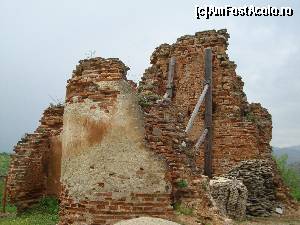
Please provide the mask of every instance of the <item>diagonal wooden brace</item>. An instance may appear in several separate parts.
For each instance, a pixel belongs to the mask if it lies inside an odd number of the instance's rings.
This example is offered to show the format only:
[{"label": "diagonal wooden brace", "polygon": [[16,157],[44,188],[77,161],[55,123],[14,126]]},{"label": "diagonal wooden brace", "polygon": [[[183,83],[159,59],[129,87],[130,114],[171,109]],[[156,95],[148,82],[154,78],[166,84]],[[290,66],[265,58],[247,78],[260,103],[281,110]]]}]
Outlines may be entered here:
[{"label": "diagonal wooden brace", "polygon": [[198,140],[195,146],[195,151],[198,151],[199,148],[203,143],[208,133],[208,129],[207,128],[205,129],[204,130]]},{"label": "diagonal wooden brace", "polygon": [[206,94],[209,87],[209,84],[206,84],[204,87],[203,91],[202,91],[201,95],[200,95],[196,105],[189,120],[189,121],[185,130],[186,133],[188,133],[192,127],[193,123],[198,112],[202,103],[204,100]]}]

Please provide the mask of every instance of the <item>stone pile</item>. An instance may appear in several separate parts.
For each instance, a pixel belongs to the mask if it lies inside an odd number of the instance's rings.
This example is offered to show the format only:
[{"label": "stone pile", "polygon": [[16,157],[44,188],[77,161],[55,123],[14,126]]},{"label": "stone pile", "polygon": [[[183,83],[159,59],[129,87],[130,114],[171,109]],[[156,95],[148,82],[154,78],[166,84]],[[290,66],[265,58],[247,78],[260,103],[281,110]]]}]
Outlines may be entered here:
[{"label": "stone pile", "polygon": [[274,211],[276,207],[282,207],[276,198],[276,187],[274,183],[274,176],[273,169],[270,162],[266,160],[251,160],[242,162],[237,166],[230,170],[226,177],[240,180],[247,187],[248,193],[247,206],[246,211],[247,215],[254,216],[270,216]]},{"label": "stone pile", "polygon": [[222,177],[216,177],[212,180],[210,180],[210,191],[218,209],[219,209],[222,214],[231,218],[240,220],[244,219],[246,215],[247,193],[247,188],[242,182],[235,179],[230,179]]}]

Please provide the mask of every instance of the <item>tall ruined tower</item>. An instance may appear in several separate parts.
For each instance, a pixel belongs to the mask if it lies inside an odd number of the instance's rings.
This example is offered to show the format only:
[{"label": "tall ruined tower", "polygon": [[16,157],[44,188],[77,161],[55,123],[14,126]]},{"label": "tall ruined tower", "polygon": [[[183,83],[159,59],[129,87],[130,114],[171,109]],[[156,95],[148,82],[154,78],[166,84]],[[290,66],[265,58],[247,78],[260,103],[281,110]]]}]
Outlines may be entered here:
[{"label": "tall ruined tower", "polygon": [[[145,146],[144,137],[145,130],[143,120],[143,114],[138,104],[138,100],[131,85],[126,79],[126,73],[128,69],[119,59],[111,59],[95,58],[81,61],[74,72],[72,78],[68,83],[65,109],[63,121],[63,131],[62,172],[61,181],[63,186],[61,220],[76,222],[78,214],[87,224],[115,221],[137,216],[144,211],[154,216],[167,215],[171,209],[170,203],[168,199],[171,191],[171,185],[165,178],[166,164]],[[147,204],[151,205],[147,210]]]},{"label": "tall ruined tower", "polygon": [[[151,62],[152,66],[148,68],[143,76],[139,86],[140,92],[150,104],[154,103],[151,96],[163,96],[166,91],[169,61],[171,57],[175,58],[174,92],[172,100],[172,104],[182,116],[184,121],[184,126],[186,126],[204,86],[204,50],[207,46],[212,48],[213,56],[213,149],[213,174],[217,175],[225,173],[240,161],[250,159],[271,157],[271,150],[270,143],[272,131],[272,125],[271,116],[266,109],[262,108],[259,104],[249,104],[243,91],[243,83],[240,76],[235,73],[236,66],[234,62],[230,61],[226,52],[228,44],[229,35],[226,30],[215,31],[197,32],[194,36],[188,35],[180,38],[173,45],[163,44],[156,49],[151,57]],[[195,124],[187,137],[190,142],[194,145],[204,128],[204,107],[201,107],[200,112],[196,118]],[[200,156],[196,159],[199,168],[203,168],[204,151],[203,145],[199,152]]]}]

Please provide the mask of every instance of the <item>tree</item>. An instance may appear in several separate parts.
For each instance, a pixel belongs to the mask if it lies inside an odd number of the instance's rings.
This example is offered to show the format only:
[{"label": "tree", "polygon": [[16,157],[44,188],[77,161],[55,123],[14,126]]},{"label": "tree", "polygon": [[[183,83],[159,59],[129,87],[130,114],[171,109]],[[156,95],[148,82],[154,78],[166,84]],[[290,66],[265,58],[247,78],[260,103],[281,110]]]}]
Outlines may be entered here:
[{"label": "tree", "polygon": [[300,201],[300,176],[294,168],[289,167],[287,163],[288,155],[284,154],[284,155],[278,157],[274,156],[275,159],[277,163],[277,166],[285,183],[290,189],[290,193],[294,199]]}]

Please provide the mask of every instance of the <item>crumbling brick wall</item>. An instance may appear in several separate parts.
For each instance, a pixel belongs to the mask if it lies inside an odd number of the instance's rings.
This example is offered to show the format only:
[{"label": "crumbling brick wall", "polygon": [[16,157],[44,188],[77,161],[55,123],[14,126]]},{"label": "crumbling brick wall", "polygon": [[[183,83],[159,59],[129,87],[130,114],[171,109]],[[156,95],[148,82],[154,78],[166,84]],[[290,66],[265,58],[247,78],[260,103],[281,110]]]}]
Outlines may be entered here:
[{"label": "crumbling brick wall", "polygon": [[[172,217],[173,213],[171,203],[178,202],[186,204],[190,207],[194,206],[199,198],[205,199],[205,204],[209,209],[210,200],[203,190],[203,183],[207,181],[194,173],[189,167],[188,159],[185,154],[180,154],[180,141],[184,135],[182,131],[183,126],[175,128],[173,124],[177,123],[177,119],[173,119],[175,110],[173,106],[166,102],[161,102],[148,114],[140,109],[134,85],[126,80],[126,72],[128,68],[120,61],[116,59],[95,58],[81,61],[74,72],[72,78],[68,80],[63,132],[62,177],[63,190],[61,196],[60,224],[73,224],[79,222],[89,224],[112,224],[117,221],[144,215],[166,218]],[[175,184],[181,179],[188,180],[188,186],[182,190]]]},{"label": "crumbling brick wall", "polygon": [[163,217],[168,217],[172,214],[171,205],[171,191],[172,187],[166,176],[166,163],[146,147],[144,140],[144,132],[143,115],[138,104],[133,85],[125,79],[128,68],[118,59],[111,59],[95,58],[81,61],[74,72],[72,78],[68,81],[63,130],[62,176],[61,178],[63,189],[61,196],[60,224],[72,224],[76,223],[89,224],[111,224],[120,220],[145,215]]},{"label": "crumbling brick wall", "polygon": [[43,116],[40,121],[40,125],[33,134],[26,134],[17,144],[14,149],[15,152],[12,156],[11,162],[8,174],[8,181],[7,183],[8,193],[11,202],[16,204],[18,211],[23,211],[39,201],[40,198],[47,195],[59,196],[60,188],[60,157],[61,145],[59,137],[62,127],[62,117],[64,109],[63,106],[56,106],[54,107],[50,107],[44,111]]},{"label": "crumbling brick wall", "polygon": [[[140,103],[144,112],[145,128],[146,129],[145,136],[146,143],[150,150],[154,152],[164,159],[167,165],[167,178],[172,185],[172,205],[179,205],[182,207],[189,209],[193,209],[195,216],[211,218],[213,214],[217,213],[212,208],[213,203],[212,203],[210,194],[208,191],[208,183],[206,178],[200,173],[195,164],[196,160],[196,156],[190,147],[182,144],[186,139],[184,119],[177,106],[167,99],[162,99],[159,96],[148,94],[147,99],[152,99],[153,103],[145,102],[145,96],[141,96]],[[183,189],[180,184],[183,181],[186,185]]]},{"label": "crumbling brick wall", "polygon": [[[204,48],[212,48],[213,58],[213,174],[218,175],[226,173],[241,161],[260,158],[271,160],[271,149],[270,144],[272,125],[270,114],[258,104],[249,104],[243,91],[243,83],[235,71],[236,66],[228,57],[226,53],[229,36],[225,30],[216,31],[212,30],[181,37],[172,45],[164,44],[157,48],[151,56],[151,67],[146,70],[137,90],[135,83],[126,79],[127,67],[117,58],[104,59],[99,57],[80,61],[67,85],[65,109],[61,109],[59,123],[45,123],[57,133],[41,132],[40,128],[17,146],[10,172],[9,186],[12,199],[24,208],[28,201],[34,202],[45,193],[51,193],[45,187],[54,187],[55,180],[45,178],[45,170],[51,168],[52,174],[61,173],[62,190],[60,196],[61,203],[60,224],[112,224],[120,220],[144,215],[171,218],[173,214],[171,205],[175,203],[194,209],[197,216],[212,212],[212,202],[207,191],[207,180],[202,174],[204,151],[203,146],[196,153],[193,147],[204,127],[204,106],[199,112],[191,132],[186,134],[184,130],[204,85]],[[163,98],[167,85],[168,64],[171,57],[176,59],[173,90],[173,96],[170,100]],[[53,161],[47,163],[46,157],[53,157]],[[184,181],[185,187],[178,185],[180,181]],[[55,169],[61,161],[61,170]],[[64,110],[63,121],[60,119]],[[30,170],[35,176],[31,177]]]},{"label": "crumbling brick wall", "polygon": [[[173,45],[163,44],[156,49],[151,57],[151,62],[152,66],[145,71],[139,86],[139,92],[143,96],[149,111],[153,103],[164,95],[166,91],[168,68],[169,61],[171,57],[175,57],[174,94],[172,99],[172,103],[177,110],[183,117],[184,125],[186,125],[196,104],[197,100],[203,89],[204,83],[204,49],[208,47],[212,47],[213,57],[213,149],[213,175],[223,174],[239,162],[248,159],[271,157],[271,149],[270,145],[272,124],[270,114],[258,104],[249,104],[243,91],[243,83],[240,77],[235,72],[236,66],[234,62],[230,61],[226,52],[229,35],[226,30],[211,30],[181,37]],[[204,128],[204,107],[202,106],[191,131],[187,137],[187,142],[193,145],[199,137]],[[203,169],[204,150],[203,144],[199,151],[199,156],[196,160],[197,167]]]},{"label": "crumbling brick wall", "polygon": [[[204,50],[208,47],[212,48],[213,58],[213,73],[212,77],[213,91],[213,145],[212,149],[213,155],[213,176],[225,174],[240,162],[256,159],[266,160],[272,168],[272,178],[273,186],[280,202],[291,204],[291,199],[281,179],[272,156],[270,142],[272,135],[272,126],[271,115],[258,103],[249,104],[243,89],[243,83],[240,76],[235,73],[236,65],[229,58],[226,52],[228,44],[229,35],[226,30],[211,30],[181,37],[173,45],[163,44],[156,49],[151,57],[151,65],[145,72],[139,85],[140,102],[145,112],[147,117],[159,117],[156,112],[160,106],[156,103],[163,101],[172,108],[173,113],[169,115],[167,110],[160,110],[159,115],[168,114],[167,120],[161,116],[160,121],[164,121],[167,125],[172,126],[174,133],[170,136],[162,139],[169,149],[177,150],[179,155],[184,156],[190,165],[184,167],[190,169],[197,174],[203,174],[204,160],[204,144],[197,152],[193,147],[204,129],[204,104],[200,109],[192,129],[188,134],[183,133],[186,126],[205,84],[204,79]],[[163,100],[167,87],[169,64],[171,57],[175,58],[175,67],[172,98]],[[157,135],[162,131],[158,131],[160,124],[152,123],[145,138],[156,148],[160,148],[161,141]],[[180,156],[179,161],[184,161]]]}]

